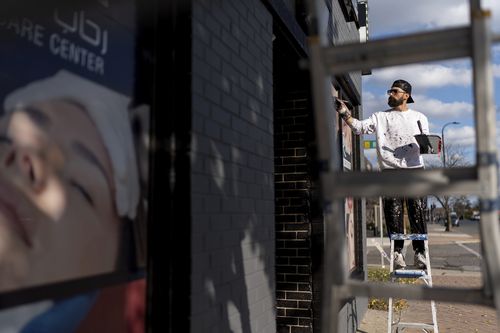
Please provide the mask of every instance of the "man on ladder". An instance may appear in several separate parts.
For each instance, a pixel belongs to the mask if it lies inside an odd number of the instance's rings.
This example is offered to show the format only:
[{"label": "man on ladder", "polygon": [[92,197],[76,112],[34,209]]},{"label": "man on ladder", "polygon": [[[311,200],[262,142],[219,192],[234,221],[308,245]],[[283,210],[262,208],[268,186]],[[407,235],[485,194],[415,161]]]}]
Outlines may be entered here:
[{"label": "man on ladder", "polygon": [[[381,171],[389,171],[395,169],[420,169],[425,168],[421,154],[421,148],[415,136],[429,133],[428,121],[425,115],[408,107],[408,103],[414,103],[411,95],[412,87],[407,81],[399,79],[395,81],[387,92],[390,109],[375,113],[365,120],[360,121],[352,116],[344,101],[337,99],[336,109],[344,121],[352,128],[356,135],[376,133],[378,163]],[[385,197],[383,203],[387,231],[389,235],[404,233],[403,216],[405,202],[407,206],[411,232],[415,234],[427,234],[427,228],[424,217],[425,201],[421,198]],[[426,263],[424,240],[413,240],[414,258],[414,264],[417,268],[426,269]],[[394,240],[394,269],[405,268],[406,264],[403,255],[404,240]]]}]

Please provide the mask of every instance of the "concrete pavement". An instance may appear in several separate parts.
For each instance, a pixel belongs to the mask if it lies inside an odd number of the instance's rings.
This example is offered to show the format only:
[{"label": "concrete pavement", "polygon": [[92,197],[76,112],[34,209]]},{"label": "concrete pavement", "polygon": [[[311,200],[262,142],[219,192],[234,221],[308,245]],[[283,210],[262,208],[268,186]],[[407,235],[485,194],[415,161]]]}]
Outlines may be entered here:
[{"label": "concrete pavement", "polygon": [[[452,332],[456,333],[481,332],[488,333],[499,332],[495,308],[472,305],[436,302],[437,312],[437,319],[440,332]],[[433,282],[435,286],[466,287],[480,287],[482,283],[481,272],[433,269]],[[469,241],[479,241],[477,234],[464,233],[458,228],[450,232],[444,232],[444,227],[436,224],[428,224],[430,252],[432,257],[432,245],[458,241],[462,242]],[[362,320],[358,333],[387,333],[387,312],[369,309]],[[430,302],[424,302],[408,300],[409,307],[400,314],[400,320],[407,322],[425,322],[430,323],[432,319],[431,315]],[[416,330],[406,329],[405,332],[422,332],[422,330]],[[373,246],[374,242],[368,238],[367,246]],[[395,313],[396,319],[399,315]]]}]

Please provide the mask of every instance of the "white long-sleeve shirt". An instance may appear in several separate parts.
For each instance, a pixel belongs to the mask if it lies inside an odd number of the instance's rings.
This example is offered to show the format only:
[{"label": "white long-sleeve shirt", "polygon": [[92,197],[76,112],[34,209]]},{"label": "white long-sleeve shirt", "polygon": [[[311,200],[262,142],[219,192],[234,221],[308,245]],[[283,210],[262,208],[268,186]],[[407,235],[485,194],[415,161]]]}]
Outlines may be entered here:
[{"label": "white long-sleeve shirt", "polygon": [[380,169],[419,168],[424,167],[423,159],[420,153],[420,148],[414,136],[421,133],[417,122],[420,121],[423,134],[429,134],[429,127],[427,117],[423,114],[417,111],[410,109],[406,111],[399,111],[390,109],[388,110],[374,113],[367,119],[362,121],[352,118],[352,123],[350,126],[356,135],[376,133],[376,145],[378,161]]}]

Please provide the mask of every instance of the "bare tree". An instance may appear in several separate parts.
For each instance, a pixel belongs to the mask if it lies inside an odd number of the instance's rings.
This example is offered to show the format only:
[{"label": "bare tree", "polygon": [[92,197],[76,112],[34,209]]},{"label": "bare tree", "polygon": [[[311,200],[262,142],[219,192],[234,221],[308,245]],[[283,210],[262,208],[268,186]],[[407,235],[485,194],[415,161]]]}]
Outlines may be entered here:
[{"label": "bare tree", "polygon": [[470,199],[467,195],[462,195],[457,197],[453,197],[451,201],[451,205],[458,215],[463,217],[472,215],[471,214],[472,208],[472,204]]},{"label": "bare tree", "polygon": [[[472,163],[465,158],[465,148],[459,145],[451,143],[447,143],[445,145],[446,157],[445,155],[446,161],[445,162],[446,168],[450,168],[467,167]],[[444,195],[433,195],[441,205],[445,212],[446,220],[446,227],[445,231],[451,231],[451,223],[452,225],[450,214],[453,203],[457,201],[457,200],[450,196]],[[440,162],[434,161],[430,161],[426,164],[428,168],[442,168],[443,166],[442,159]]]}]

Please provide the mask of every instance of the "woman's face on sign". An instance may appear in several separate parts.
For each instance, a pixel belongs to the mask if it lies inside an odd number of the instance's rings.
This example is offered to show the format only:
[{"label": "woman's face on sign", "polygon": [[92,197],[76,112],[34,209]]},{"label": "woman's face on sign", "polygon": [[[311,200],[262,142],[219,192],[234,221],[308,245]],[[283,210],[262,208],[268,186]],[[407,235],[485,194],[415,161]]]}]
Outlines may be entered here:
[{"label": "woman's face on sign", "polygon": [[109,158],[98,131],[82,106],[70,100],[58,99],[36,103],[10,111],[0,121],[0,291],[110,272],[114,269],[118,252],[120,229],[120,220],[114,207],[113,174]]}]

